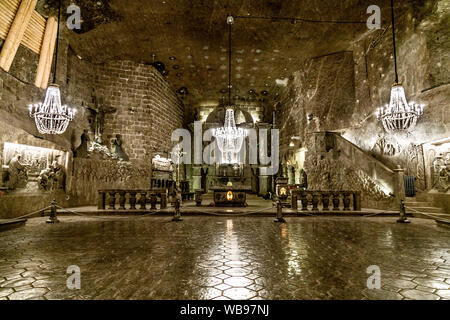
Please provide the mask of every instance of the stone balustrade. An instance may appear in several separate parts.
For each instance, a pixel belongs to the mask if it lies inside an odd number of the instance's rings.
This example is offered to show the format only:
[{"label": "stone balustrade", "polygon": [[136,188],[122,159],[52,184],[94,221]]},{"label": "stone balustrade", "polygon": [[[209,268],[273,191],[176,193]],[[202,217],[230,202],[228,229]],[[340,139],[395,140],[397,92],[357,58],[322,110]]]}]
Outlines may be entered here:
[{"label": "stone balustrade", "polygon": [[[291,206],[293,210],[309,211],[311,207],[311,211],[320,211],[319,206],[322,211],[361,211],[361,192],[357,191],[317,191],[311,190],[291,189]],[[298,207],[298,201],[301,201],[301,208]]]},{"label": "stone balustrade", "polygon": [[109,190],[98,190],[98,210],[116,210],[117,208],[120,210],[147,210],[147,204],[151,204],[149,209],[153,210],[157,209],[156,205],[160,203],[160,209],[164,209],[167,208],[167,189],[141,190],[130,190],[113,189]]}]

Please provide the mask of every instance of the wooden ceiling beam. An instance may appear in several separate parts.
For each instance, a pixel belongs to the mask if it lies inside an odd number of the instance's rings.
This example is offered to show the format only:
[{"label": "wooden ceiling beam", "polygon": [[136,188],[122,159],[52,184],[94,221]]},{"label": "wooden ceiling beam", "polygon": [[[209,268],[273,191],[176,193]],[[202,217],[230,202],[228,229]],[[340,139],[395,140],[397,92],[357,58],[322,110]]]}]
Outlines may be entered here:
[{"label": "wooden ceiling beam", "polygon": [[40,88],[45,89],[47,88],[49,78],[51,70],[54,54],[55,47],[57,39],[57,31],[58,23],[55,17],[50,17],[47,22],[47,23],[41,48],[40,57],[35,80],[35,85]]},{"label": "wooden ceiling beam", "polygon": [[37,3],[37,0],[22,0],[12,25],[9,31],[4,44],[2,50],[0,54],[0,67],[6,71],[9,71],[15,56],[24,36],[26,30],[28,26]]}]

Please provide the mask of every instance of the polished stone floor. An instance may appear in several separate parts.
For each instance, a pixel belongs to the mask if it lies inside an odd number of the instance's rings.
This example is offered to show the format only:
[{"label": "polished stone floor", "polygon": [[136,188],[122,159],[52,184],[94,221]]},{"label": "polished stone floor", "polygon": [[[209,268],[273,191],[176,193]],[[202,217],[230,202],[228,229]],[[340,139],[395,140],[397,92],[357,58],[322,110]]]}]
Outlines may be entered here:
[{"label": "polished stone floor", "polygon": [[[395,218],[319,217],[287,218],[287,224],[275,224],[270,217],[197,217],[184,217],[184,222],[172,223],[168,217],[123,218],[119,217],[108,219],[76,217],[62,217],[59,225],[46,225],[43,218],[30,219],[24,227],[0,232],[0,299],[450,299],[450,228],[440,227],[430,220],[414,219],[411,225],[395,224]],[[81,290],[69,290],[66,285],[67,267],[77,265],[81,271]],[[367,267],[377,265],[381,271],[381,289],[367,289]]]}]

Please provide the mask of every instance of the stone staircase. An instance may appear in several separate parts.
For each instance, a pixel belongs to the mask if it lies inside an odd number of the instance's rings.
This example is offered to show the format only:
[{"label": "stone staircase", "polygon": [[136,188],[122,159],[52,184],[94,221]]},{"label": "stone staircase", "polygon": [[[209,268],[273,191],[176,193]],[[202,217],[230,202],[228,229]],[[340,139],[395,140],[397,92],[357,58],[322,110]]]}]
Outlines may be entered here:
[{"label": "stone staircase", "polygon": [[[410,198],[408,197],[405,202],[406,208],[407,213],[419,218],[434,219],[426,215],[431,215],[437,218],[450,219],[450,214],[445,212],[444,208],[435,207],[432,202],[422,201],[421,199],[417,199],[417,197]],[[424,213],[425,214],[421,214],[414,211],[414,210]]]}]

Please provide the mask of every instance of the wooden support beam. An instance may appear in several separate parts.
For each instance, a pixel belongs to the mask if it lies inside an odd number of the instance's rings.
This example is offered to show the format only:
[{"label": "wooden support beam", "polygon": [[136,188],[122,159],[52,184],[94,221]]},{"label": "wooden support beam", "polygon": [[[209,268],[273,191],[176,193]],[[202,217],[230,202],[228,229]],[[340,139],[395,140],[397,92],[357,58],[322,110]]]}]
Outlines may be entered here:
[{"label": "wooden support beam", "polygon": [[0,54],[0,67],[8,72],[11,66],[20,44],[30,21],[38,0],[22,0],[16,15],[13,23],[3,46],[3,48]]},{"label": "wooden support beam", "polygon": [[45,89],[47,88],[49,78],[51,70],[54,54],[55,47],[57,39],[57,31],[58,23],[55,17],[50,17],[47,22],[43,40],[41,48],[40,57],[35,80],[35,85],[40,88]]}]

